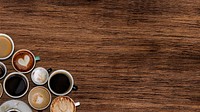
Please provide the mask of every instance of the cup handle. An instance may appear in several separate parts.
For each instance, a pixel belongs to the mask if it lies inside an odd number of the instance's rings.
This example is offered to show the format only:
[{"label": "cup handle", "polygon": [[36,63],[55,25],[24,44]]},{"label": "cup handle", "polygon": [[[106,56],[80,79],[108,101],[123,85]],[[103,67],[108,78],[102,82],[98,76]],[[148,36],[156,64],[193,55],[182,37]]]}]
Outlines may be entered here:
[{"label": "cup handle", "polygon": [[52,72],[52,68],[50,68],[46,70],[48,71],[46,72],[51,73]]},{"label": "cup handle", "polygon": [[80,106],[80,102],[75,102],[75,106],[78,107],[76,106]]},{"label": "cup handle", "polygon": [[39,56],[35,56],[35,59],[36,61],[40,61],[40,57]]},{"label": "cup handle", "polygon": [[78,90],[78,86],[75,85],[74,84],[72,89],[76,91]]}]

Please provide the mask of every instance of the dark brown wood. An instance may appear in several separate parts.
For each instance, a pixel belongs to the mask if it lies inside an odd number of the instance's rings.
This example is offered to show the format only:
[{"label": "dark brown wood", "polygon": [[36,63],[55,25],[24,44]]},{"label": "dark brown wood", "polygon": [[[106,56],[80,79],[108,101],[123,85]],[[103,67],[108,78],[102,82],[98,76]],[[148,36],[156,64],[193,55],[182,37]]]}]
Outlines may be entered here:
[{"label": "dark brown wood", "polygon": [[[13,0],[11,1],[0,1],[0,32],[12,36],[15,43],[16,50],[24,48],[31,50],[36,55],[41,56],[41,61],[37,63],[37,67],[53,68],[54,70],[61,69],[66,69],[72,74],[79,89],[69,94],[75,101],[81,101],[81,106],[77,108],[77,112],[200,112],[200,32],[200,0],[50,0],[41,2],[34,0]],[[9,73],[14,71],[11,65],[11,58],[3,62],[8,66]],[[7,95],[3,94],[0,103],[11,99]],[[27,95],[20,99],[27,103]],[[30,80],[31,88],[35,86]],[[48,107],[44,112],[50,112]],[[25,75],[30,79],[30,74]]]}]

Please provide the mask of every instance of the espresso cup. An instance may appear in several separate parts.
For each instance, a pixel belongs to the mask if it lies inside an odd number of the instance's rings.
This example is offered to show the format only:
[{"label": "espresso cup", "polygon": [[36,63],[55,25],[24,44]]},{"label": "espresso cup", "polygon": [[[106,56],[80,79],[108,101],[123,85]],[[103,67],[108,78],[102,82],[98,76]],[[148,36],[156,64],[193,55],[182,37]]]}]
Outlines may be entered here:
[{"label": "espresso cup", "polygon": [[34,66],[35,68],[36,61],[39,61],[40,59],[40,57],[38,56],[34,56],[34,54],[30,51],[26,49],[20,49],[22,50],[18,50],[17,53],[16,51],[12,57],[12,65],[15,70],[19,72],[26,73],[28,73],[33,70]]},{"label": "espresso cup", "polygon": [[19,72],[12,72],[14,73],[10,73],[9,76],[8,74],[4,80],[3,84],[3,88],[5,92],[9,97],[14,98],[19,98],[25,95],[27,92],[29,88],[29,82],[26,76],[23,74]]},{"label": "espresso cup", "polygon": [[7,59],[13,54],[14,50],[14,43],[11,37],[5,34],[1,34],[0,32],[0,60],[6,60]]},{"label": "espresso cup", "polygon": [[50,112],[76,112],[76,107],[80,105],[80,102],[76,102],[76,104],[70,97],[66,96],[60,96],[56,98],[52,101],[50,108]]},{"label": "espresso cup", "polygon": [[68,71],[64,70],[56,70],[58,71],[54,71],[50,76],[48,80],[48,86],[50,91],[54,94],[59,96],[63,96],[66,95],[72,91],[72,89],[75,90],[79,89],[77,88],[78,87],[74,85],[74,81],[72,76]]},{"label": "espresso cup", "polygon": [[31,78],[33,82],[37,85],[43,85],[48,81],[49,75],[49,73],[53,70],[50,68],[46,70],[46,69],[42,67],[38,67],[34,69],[31,74]]},{"label": "espresso cup", "polygon": [[0,62],[0,79],[4,78],[5,74],[6,76],[7,70],[7,69],[4,63]]},{"label": "espresso cup", "polygon": [[51,92],[50,94],[49,90],[42,86],[36,86],[38,87],[34,87],[29,93],[28,97],[28,101],[31,106],[32,107],[37,110],[43,110],[45,109],[50,105],[51,101]]}]

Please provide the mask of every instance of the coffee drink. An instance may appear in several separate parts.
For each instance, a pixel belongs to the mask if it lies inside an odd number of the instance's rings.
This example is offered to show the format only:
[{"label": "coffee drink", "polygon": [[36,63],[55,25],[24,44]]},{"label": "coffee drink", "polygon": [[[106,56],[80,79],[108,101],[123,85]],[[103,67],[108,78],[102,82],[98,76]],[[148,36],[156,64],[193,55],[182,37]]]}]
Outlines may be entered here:
[{"label": "coffee drink", "polygon": [[13,53],[14,49],[14,44],[12,40],[8,35],[4,34],[0,34],[0,59],[3,60],[8,58],[8,56],[9,58],[12,53]]},{"label": "coffee drink", "polygon": [[13,96],[19,96],[23,94],[26,90],[27,86],[26,80],[21,76],[16,74],[17,75],[10,76],[7,80],[5,84],[5,87],[8,93]]},{"label": "coffee drink", "polygon": [[48,71],[47,70],[41,67],[37,67],[39,68],[35,68],[32,73],[31,76],[32,81],[37,85],[42,85],[46,83],[48,79],[49,75],[49,73],[47,72],[50,71],[53,69],[47,69],[49,70]]},{"label": "coffee drink", "polygon": [[70,85],[70,81],[68,77],[66,75],[62,74],[58,73],[60,74],[57,74],[51,77],[50,84],[51,89],[55,92],[59,94],[63,94],[64,93],[69,89]]},{"label": "coffee drink", "polygon": [[46,108],[47,108],[51,101],[51,95],[49,91],[45,87],[39,86],[34,88],[30,91],[30,92],[28,96],[28,99],[29,103],[34,109],[38,110],[42,110]]},{"label": "coffee drink", "polygon": [[48,80],[48,86],[50,90],[53,94],[62,96],[68,94],[72,89],[72,88],[76,87],[74,85],[74,81],[72,75],[68,72],[64,70],[56,70],[58,71],[54,71],[50,76]]},{"label": "coffee drink", "polygon": [[76,107],[74,101],[69,97],[65,96],[62,96],[55,98],[52,102],[50,109],[50,112],[76,112]]},{"label": "coffee drink", "polygon": [[21,72],[26,73],[31,71],[35,65],[35,58],[33,54],[28,50],[22,49],[24,50],[20,50],[16,52],[13,56],[12,61],[13,66],[17,72],[18,71]]},{"label": "coffee drink", "polygon": [[21,73],[15,72],[10,74],[5,78],[4,83],[4,90],[8,96],[9,96],[13,98],[17,98],[21,97],[28,91],[29,85],[28,79]]},{"label": "coffee drink", "polygon": [[0,79],[1,79],[6,75],[7,71],[7,69],[5,65],[1,62],[0,63]]},{"label": "coffee drink", "polygon": [[0,58],[6,57],[7,56],[11,53],[12,49],[12,45],[11,41],[7,38],[3,36],[0,36],[0,50],[1,54],[0,52]]},{"label": "coffee drink", "polygon": [[5,71],[3,66],[1,64],[0,67],[0,77],[2,77],[4,75]]}]

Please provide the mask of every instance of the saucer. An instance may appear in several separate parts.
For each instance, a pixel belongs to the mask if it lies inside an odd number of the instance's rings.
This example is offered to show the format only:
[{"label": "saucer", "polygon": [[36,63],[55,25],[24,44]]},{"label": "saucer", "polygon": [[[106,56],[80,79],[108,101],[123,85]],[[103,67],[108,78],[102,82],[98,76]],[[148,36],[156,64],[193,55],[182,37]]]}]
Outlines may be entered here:
[{"label": "saucer", "polygon": [[0,107],[0,112],[5,112],[12,109],[16,109],[20,111],[21,112],[32,112],[31,108],[25,103],[23,101],[17,100],[11,100],[4,102]]}]

